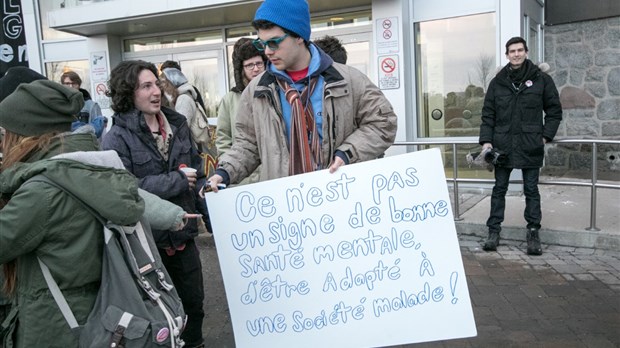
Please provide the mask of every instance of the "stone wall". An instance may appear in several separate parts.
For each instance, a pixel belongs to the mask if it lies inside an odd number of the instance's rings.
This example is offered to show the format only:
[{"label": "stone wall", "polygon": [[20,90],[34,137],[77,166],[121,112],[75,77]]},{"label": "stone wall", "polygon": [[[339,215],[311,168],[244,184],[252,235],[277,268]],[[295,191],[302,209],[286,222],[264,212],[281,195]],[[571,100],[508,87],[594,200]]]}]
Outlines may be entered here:
[{"label": "stone wall", "polygon": [[[611,18],[545,27],[545,60],[550,66],[550,72],[559,90],[564,113],[563,118],[557,137],[564,138],[607,139],[620,140],[620,17]],[[555,144],[547,147],[546,169],[549,173],[562,175],[568,172],[591,171],[591,145],[567,145]],[[608,174],[613,179],[620,176],[620,146],[606,145],[599,145],[597,162],[600,171]]]}]

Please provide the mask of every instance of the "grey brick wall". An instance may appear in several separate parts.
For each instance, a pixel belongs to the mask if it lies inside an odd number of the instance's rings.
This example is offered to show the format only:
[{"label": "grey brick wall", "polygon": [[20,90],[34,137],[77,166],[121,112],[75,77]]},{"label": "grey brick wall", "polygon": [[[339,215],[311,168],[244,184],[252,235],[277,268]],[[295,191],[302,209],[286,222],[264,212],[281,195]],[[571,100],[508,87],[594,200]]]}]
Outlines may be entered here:
[{"label": "grey brick wall", "polygon": [[[545,27],[545,60],[550,66],[550,73],[558,88],[564,112],[564,118],[557,135],[558,137],[585,138],[620,139],[620,17],[603,19]],[[547,146],[547,157],[545,171],[561,174],[570,171],[586,171],[591,169],[591,145],[557,145]],[[620,171],[620,154],[618,146],[599,146],[598,161],[599,170],[608,173],[613,180]]]}]

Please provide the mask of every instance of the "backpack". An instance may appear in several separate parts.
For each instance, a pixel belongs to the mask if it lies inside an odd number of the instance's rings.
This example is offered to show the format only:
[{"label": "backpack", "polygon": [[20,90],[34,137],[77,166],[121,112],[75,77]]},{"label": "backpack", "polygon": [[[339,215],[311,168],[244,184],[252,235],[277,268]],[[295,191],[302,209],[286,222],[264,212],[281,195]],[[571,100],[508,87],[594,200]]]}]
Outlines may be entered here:
[{"label": "backpack", "polygon": [[59,288],[46,265],[39,259],[40,266],[51,293],[70,327],[79,339],[79,347],[110,347],[121,348],[144,347],[182,347],[184,343],[180,337],[186,318],[181,301],[159,256],[148,223],[139,222],[134,226],[121,226],[107,222],[89,206],[59,184],[41,174],[35,176],[29,180],[42,181],[60,189],[79,202],[103,224],[104,248],[102,264],[101,285],[93,308],[83,326],[79,325]]}]

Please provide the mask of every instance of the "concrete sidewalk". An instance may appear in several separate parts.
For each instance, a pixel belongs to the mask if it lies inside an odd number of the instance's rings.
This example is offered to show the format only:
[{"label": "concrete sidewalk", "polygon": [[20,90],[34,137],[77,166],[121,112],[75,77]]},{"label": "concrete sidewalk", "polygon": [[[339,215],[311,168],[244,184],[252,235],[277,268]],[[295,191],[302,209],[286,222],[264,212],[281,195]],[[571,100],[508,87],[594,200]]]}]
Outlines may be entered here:
[{"label": "concrete sidewalk", "polygon": [[[459,240],[478,335],[472,338],[397,346],[403,348],[426,347],[556,347],[560,348],[581,347],[603,348],[620,346],[620,252],[598,249],[554,246],[548,246],[542,256],[529,256],[525,254],[525,242],[504,240],[496,252],[483,252],[480,247],[483,237],[460,235]],[[205,283],[205,319],[203,327],[206,347],[233,348],[235,344],[230,315],[213,238],[199,237],[197,242],[201,252]]]},{"label": "concrete sidewalk", "polygon": [[[539,185],[542,209],[542,226],[540,234],[541,241],[545,244],[602,249],[620,251],[620,190],[616,189],[601,188],[597,189],[596,225],[599,231],[589,230],[590,224],[590,197],[591,189],[587,187],[582,187],[551,185]],[[462,189],[459,196],[461,220],[456,222],[457,233],[465,235],[472,235],[486,237],[488,233],[486,223],[490,209],[490,191],[470,193]],[[525,240],[525,228],[526,224],[523,214],[525,203],[525,197],[521,194],[513,194],[506,197],[506,205],[505,220],[502,226],[501,238],[519,241]]]}]

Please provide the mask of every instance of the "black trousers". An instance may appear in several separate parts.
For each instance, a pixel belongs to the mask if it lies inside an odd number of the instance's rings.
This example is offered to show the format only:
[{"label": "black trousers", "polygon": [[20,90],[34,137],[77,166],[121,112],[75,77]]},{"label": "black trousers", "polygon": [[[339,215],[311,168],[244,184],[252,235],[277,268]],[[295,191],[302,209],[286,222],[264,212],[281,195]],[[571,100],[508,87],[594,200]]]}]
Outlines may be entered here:
[{"label": "black trousers", "polygon": [[195,347],[200,345],[204,342],[202,332],[202,325],[204,317],[203,300],[204,302],[204,290],[202,269],[199,252],[194,240],[188,240],[185,249],[181,251],[177,250],[175,254],[171,256],[167,255],[165,250],[159,249],[162,261],[170,276],[182,302],[185,312],[188,317],[186,326],[181,337],[185,342],[185,347]]},{"label": "black trousers", "polygon": [[[524,217],[527,223],[527,229],[533,228],[539,229],[542,216],[540,194],[538,188],[540,168],[523,168],[522,171],[525,201]],[[499,233],[501,230],[501,224],[504,220],[505,206],[505,196],[508,189],[510,175],[513,169],[511,168],[495,167],[495,184],[492,191],[490,215],[486,224],[490,232],[495,232]]]}]

